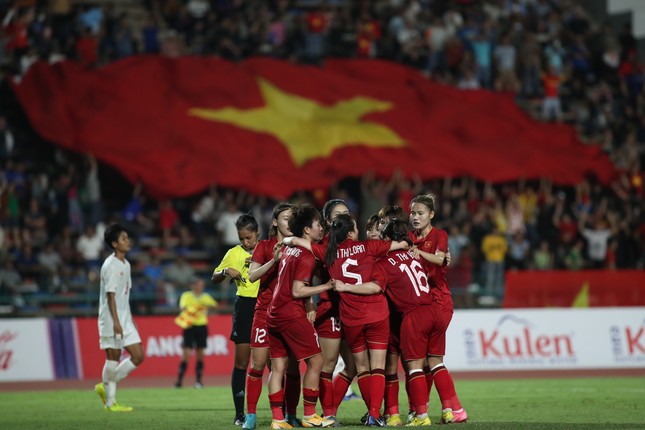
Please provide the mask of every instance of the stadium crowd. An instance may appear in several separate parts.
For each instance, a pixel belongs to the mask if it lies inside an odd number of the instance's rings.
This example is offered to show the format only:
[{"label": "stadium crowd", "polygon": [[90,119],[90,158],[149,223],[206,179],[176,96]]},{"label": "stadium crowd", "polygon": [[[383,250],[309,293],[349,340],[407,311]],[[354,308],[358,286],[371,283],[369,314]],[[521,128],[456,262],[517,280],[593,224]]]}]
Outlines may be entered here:
[{"label": "stadium crowd", "polygon": [[[24,74],[37,59],[53,62],[69,59],[94,68],[130,55],[215,55],[238,62],[249,56],[263,55],[323,66],[326,57],[381,58],[416,67],[432,79],[462,88],[515,92],[518,103],[539,120],[564,122],[573,125],[588,145],[600,145],[614,163],[617,173],[612,185],[600,184],[592,175],[574,187],[557,185],[557,178],[492,185],[470,178],[449,178],[426,182],[396,173],[390,178],[378,178],[369,173],[360,178],[348,178],[330,189],[297,194],[291,200],[312,202],[319,207],[327,198],[341,198],[361,220],[361,234],[365,234],[365,221],[385,204],[396,204],[408,210],[412,196],[425,192],[437,193],[439,207],[434,224],[448,231],[452,259],[448,282],[465,298],[455,304],[471,307],[481,295],[494,305],[502,298],[504,270],[597,269],[643,268],[645,264],[645,213],[643,177],[645,122],[644,68],[638,57],[637,42],[628,26],[619,30],[606,23],[594,23],[581,6],[570,0],[410,1],[323,1],[165,0],[144,2],[148,18],[137,34],[127,14],[117,14],[114,4],[24,1],[0,1],[2,83],[0,109],[0,294],[11,311],[39,307],[28,300],[35,295],[70,295],[97,290],[96,276],[103,253],[102,229],[110,219],[125,223],[137,240],[133,253],[135,288],[149,305],[176,306],[178,295],[194,274],[206,274],[225,250],[239,242],[233,221],[243,212],[252,212],[261,223],[265,236],[275,202],[267,197],[213,187],[192,198],[156,202],[135,184],[130,195],[107,196],[102,174],[107,168],[92,158],[49,146],[36,136],[18,110],[5,76]],[[228,291],[219,291],[215,298],[226,298]]]}]

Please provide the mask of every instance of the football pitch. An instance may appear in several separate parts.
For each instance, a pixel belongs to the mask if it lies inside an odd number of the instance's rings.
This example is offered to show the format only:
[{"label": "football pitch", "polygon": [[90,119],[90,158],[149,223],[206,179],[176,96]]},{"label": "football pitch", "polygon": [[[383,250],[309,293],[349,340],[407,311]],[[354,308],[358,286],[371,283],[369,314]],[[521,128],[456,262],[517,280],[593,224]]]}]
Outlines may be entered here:
[{"label": "football pitch", "polygon": [[[451,425],[462,430],[466,428],[487,429],[645,429],[645,376],[633,377],[607,377],[564,379],[538,379],[455,381],[460,398],[469,415],[468,423]],[[119,388],[118,402],[135,407],[135,411],[128,413],[110,413],[103,411],[98,397],[93,391],[93,383],[88,382],[87,390],[34,391],[30,392],[0,392],[0,429],[75,429],[92,430],[96,429],[143,430],[184,429],[190,430],[209,429],[241,429],[232,424],[234,411],[229,387],[206,387],[200,390],[189,387],[181,388]],[[366,406],[360,399],[342,403],[337,417],[345,429],[358,428]],[[258,429],[268,429],[271,418],[265,386],[258,407]],[[434,426],[439,422],[440,408],[435,391],[431,395],[430,414]],[[407,412],[407,401],[401,386],[401,412]],[[298,410],[302,414],[302,402]],[[136,381],[128,381],[131,386]]]}]

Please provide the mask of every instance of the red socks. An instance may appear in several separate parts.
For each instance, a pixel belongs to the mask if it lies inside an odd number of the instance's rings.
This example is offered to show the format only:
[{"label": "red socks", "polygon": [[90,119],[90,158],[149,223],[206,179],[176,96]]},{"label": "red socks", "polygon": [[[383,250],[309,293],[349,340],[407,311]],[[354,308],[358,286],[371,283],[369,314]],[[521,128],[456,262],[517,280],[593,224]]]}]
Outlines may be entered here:
[{"label": "red socks", "polygon": [[272,413],[273,419],[281,421],[285,419],[283,411],[284,397],[284,390],[281,390],[273,394],[269,394],[269,398],[270,406]]},{"label": "red socks", "polygon": [[247,413],[255,414],[256,412],[257,405],[262,389],[262,382],[263,372],[249,369],[247,376],[247,386],[246,390],[247,402]]},{"label": "red socks", "polygon": [[320,400],[324,416],[328,416],[333,415],[334,408],[334,404],[333,400],[334,394],[332,384],[332,373],[326,372],[321,372],[320,377]]},{"label": "red socks", "polygon": [[399,392],[399,381],[397,373],[392,375],[385,375],[385,388],[384,393],[385,405],[384,409],[386,414],[391,415],[399,414],[399,404],[398,400]]}]

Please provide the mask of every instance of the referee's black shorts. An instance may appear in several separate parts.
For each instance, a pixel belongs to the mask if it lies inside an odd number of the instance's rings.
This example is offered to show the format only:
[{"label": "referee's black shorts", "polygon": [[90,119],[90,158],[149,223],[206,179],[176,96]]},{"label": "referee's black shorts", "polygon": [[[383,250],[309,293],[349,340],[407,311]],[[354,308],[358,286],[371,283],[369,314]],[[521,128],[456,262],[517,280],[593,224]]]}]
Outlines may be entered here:
[{"label": "referee's black shorts", "polygon": [[257,299],[250,297],[236,296],[234,307],[232,330],[230,340],[237,344],[250,343],[255,304]]},{"label": "referee's black shorts", "polygon": [[205,349],[207,345],[208,330],[207,325],[202,325],[198,326],[193,326],[183,330],[183,342],[182,346],[185,348],[190,348]]}]

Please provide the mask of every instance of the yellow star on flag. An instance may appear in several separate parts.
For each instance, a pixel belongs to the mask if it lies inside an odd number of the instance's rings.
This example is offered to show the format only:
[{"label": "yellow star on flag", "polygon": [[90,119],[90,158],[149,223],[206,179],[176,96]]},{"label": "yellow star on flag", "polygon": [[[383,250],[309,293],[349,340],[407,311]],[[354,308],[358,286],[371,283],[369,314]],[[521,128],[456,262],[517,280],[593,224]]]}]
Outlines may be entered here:
[{"label": "yellow star on flag", "polygon": [[193,108],[188,111],[189,115],[209,120],[228,123],[246,129],[275,136],[287,149],[296,165],[301,166],[311,159],[328,156],[337,148],[352,145],[362,145],[374,147],[405,147],[405,141],[395,132],[382,124],[360,120],[364,115],[375,112],[383,112],[392,108],[392,103],[360,96],[338,102],[331,106],[324,106],[313,100],[285,92],[261,77],[258,82],[265,103],[263,107],[248,109],[229,108],[215,109]]}]

